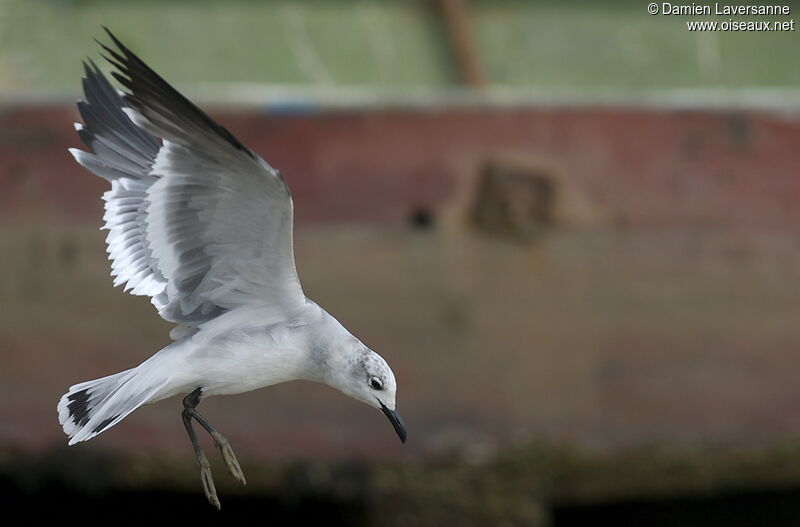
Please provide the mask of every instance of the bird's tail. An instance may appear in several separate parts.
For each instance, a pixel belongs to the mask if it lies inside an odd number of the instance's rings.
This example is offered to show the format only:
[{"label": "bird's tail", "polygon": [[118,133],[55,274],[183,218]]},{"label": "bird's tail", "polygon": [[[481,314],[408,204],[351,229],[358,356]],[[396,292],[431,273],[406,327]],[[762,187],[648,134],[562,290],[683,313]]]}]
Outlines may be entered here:
[{"label": "bird's tail", "polygon": [[98,379],[87,381],[70,387],[68,392],[62,396],[57,406],[59,421],[64,431],[70,438],[69,445],[90,439],[114,425],[140,406],[148,402],[161,385],[146,381],[139,373],[139,367]]}]

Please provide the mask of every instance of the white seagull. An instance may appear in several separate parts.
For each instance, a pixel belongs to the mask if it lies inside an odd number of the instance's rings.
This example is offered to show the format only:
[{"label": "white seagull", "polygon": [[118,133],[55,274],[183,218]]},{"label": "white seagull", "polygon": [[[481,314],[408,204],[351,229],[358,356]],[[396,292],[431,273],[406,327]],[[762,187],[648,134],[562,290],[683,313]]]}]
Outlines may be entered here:
[{"label": "white seagull", "polygon": [[109,56],[104,56],[117,70],[111,73],[129,92],[119,95],[93,62],[85,63],[84,100],[77,103],[84,124],[75,123],[78,134],[92,153],[70,149],[77,162],[112,185],[104,195],[106,240],[115,286],[122,284],[135,295],[149,295],[161,318],[176,324],[170,334],[174,341],[135,368],[72,386],[57,404],[59,421],[71,444],[88,440],[118,423],[138,407],[184,393],[182,418],[199,464],[204,491],[212,506],[220,507],[208,462],[193,431],[192,418],[212,436],[231,474],[242,483],[246,482],[229,442],[197,412],[196,407],[204,396],[244,392],[292,380],[310,380],[324,383],[385,413],[403,443],[407,435],[395,405],[396,379],[386,361],[351,334],[332,316],[304,295],[296,272],[293,254],[293,204],[287,185],[280,174],[166,82],[107,30],[118,51],[99,43]]}]

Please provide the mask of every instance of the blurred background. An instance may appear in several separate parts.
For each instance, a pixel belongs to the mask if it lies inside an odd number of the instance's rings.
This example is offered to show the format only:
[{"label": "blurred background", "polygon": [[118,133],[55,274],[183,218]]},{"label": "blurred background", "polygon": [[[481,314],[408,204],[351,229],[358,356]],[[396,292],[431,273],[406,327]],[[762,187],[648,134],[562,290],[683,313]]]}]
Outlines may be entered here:
[{"label": "blurred background", "polygon": [[[142,523],[168,511],[195,522],[322,521],[337,525],[531,525],[796,525],[800,512],[800,369],[798,307],[800,300],[800,67],[797,32],[689,32],[685,22],[729,17],[649,15],[644,0],[587,1],[437,0],[194,1],[0,0],[0,504],[33,517],[67,509],[76,517],[120,516],[119,523]],[[74,163],[66,148],[81,145],[73,129],[84,58],[100,60],[93,37],[105,42],[104,25],[164,76],[285,175],[295,198],[297,267],[307,293],[392,364],[399,380],[399,403],[410,437],[402,447],[382,415],[323,386],[297,382],[203,402],[201,412],[233,442],[249,483],[240,488],[228,476],[210,441],[201,437],[213,464],[223,509],[218,514],[205,502],[177,398],[142,408],[96,439],[67,449],[54,406],[69,385],[133,367],[169,342],[168,329],[147,300],[112,288],[101,223],[103,182]],[[800,6],[790,2],[791,15],[734,19],[792,21]]]}]

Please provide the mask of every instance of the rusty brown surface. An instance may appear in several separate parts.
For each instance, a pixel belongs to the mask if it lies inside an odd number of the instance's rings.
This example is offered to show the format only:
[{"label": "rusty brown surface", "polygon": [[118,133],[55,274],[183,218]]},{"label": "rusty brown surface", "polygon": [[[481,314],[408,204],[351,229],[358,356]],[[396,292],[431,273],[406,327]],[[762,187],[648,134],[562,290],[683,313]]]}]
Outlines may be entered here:
[{"label": "rusty brown surface", "polygon": [[[404,459],[459,447],[478,459],[503,447],[538,439],[607,449],[647,444],[766,444],[797,436],[798,302],[800,251],[795,239],[798,211],[797,157],[792,154],[800,129],[794,119],[773,114],[532,108],[513,111],[374,112],[272,117],[222,113],[224,123],[287,176],[297,203],[296,261],[307,292],[393,364],[400,383],[399,402],[409,429],[409,443],[401,448],[381,415],[322,386],[296,382],[243,395],[205,400],[201,409],[245,457],[271,459],[301,456]],[[168,342],[167,329],[147,301],[111,288],[100,225],[102,183],[73,163],[63,149],[75,145],[71,109],[5,110],[0,128],[1,284],[0,442],[38,451],[66,441],[56,421],[55,404],[68,385],[131,367]],[[470,230],[466,213],[475,170],[491,156],[551,168],[570,203],[561,204],[561,221],[533,245],[500,239]],[[179,420],[179,400],[143,408],[87,445],[132,452],[187,453],[188,443]],[[429,206],[438,219],[430,230],[405,225],[410,209]]]},{"label": "rusty brown surface", "polygon": [[[348,221],[403,222],[415,206],[450,210],[468,200],[477,174],[487,160],[498,159],[529,164],[550,172],[573,195],[577,210],[567,214],[621,226],[677,226],[683,228],[793,228],[800,219],[800,179],[794,177],[800,167],[794,148],[800,139],[800,121],[791,113],[750,110],[675,110],[642,108],[562,107],[524,107],[516,108],[448,108],[425,110],[343,110],[291,115],[225,110],[211,113],[285,175],[293,190],[299,223],[324,223]],[[0,114],[0,207],[3,215],[32,210],[96,219],[103,181],[86,176],[65,150],[80,143],[70,124],[79,118],[70,107],[5,108]]]}]

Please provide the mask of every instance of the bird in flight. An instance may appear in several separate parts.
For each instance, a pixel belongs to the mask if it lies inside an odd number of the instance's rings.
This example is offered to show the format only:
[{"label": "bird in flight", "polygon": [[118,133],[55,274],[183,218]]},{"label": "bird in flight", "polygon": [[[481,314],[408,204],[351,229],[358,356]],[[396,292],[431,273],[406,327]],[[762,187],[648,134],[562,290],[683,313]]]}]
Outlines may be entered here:
[{"label": "bird in flight", "polygon": [[120,95],[92,61],[85,63],[84,100],[77,103],[84,124],[76,123],[77,133],[90,152],[69,149],[78,163],[109,182],[112,188],[104,193],[106,241],[115,286],[123,284],[134,295],[148,295],[162,318],[177,325],[170,332],[173,342],[133,369],[71,386],[57,404],[59,421],[71,444],[86,441],[110,428],[140,406],[184,393],[182,419],[198,461],[204,493],[213,506],[220,507],[209,465],[193,428],[193,420],[211,435],[231,475],[244,484],[245,478],[229,442],[196,409],[206,396],[240,393],[292,380],[308,380],[324,383],[385,413],[403,443],[407,433],[395,406],[396,378],[386,361],[346,330],[334,317],[304,295],[296,272],[293,251],[293,201],[282,175],[166,82],[106,29],[117,50],[101,43],[107,61],[116,69],[111,74],[127,91]]}]

